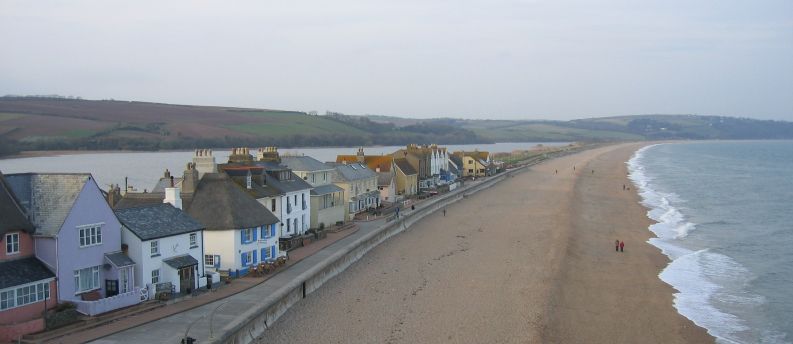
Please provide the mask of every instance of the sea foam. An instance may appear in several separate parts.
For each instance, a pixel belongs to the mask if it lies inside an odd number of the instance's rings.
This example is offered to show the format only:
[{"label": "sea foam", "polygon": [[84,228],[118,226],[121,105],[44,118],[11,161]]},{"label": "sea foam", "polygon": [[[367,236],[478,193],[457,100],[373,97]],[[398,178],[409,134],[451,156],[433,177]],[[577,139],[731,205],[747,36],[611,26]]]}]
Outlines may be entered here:
[{"label": "sea foam", "polygon": [[[685,217],[673,204],[680,204],[686,202],[674,193],[665,193],[654,188],[653,179],[648,176],[642,163],[646,150],[659,145],[651,145],[638,150],[628,162],[629,178],[637,188],[643,205],[649,209],[647,216],[657,222],[648,228],[658,237],[647,241],[657,247],[673,261],[659,274],[659,278],[671,285],[678,291],[674,296],[674,305],[679,313],[705,329],[721,343],[745,343],[746,333],[749,329],[744,320],[735,315],[723,311],[715,305],[722,304],[759,305],[765,302],[762,297],[748,293],[742,287],[752,279],[752,274],[740,264],[727,256],[707,249],[693,250],[682,246],[683,240],[696,228],[696,224],[687,221]],[[776,343],[785,340],[775,334],[760,338],[760,342]]]}]

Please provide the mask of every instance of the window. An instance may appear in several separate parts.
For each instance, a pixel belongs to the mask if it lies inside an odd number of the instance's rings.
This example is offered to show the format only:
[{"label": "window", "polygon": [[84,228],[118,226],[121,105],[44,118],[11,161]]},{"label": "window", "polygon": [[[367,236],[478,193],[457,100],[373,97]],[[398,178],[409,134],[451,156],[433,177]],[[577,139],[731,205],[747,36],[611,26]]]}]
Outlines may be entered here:
[{"label": "window", "polygon": [[212,266],[216,265],[215,264],[214,255],[205,255],[205,265]]},{"label": "window", "polygon": [[99,266],[95,266],[74,271],[74,283],[76,294],[79,293],[97,289],[99,288]]},{"label": "window", "polygon": [[157,241],[152,241],[150,244],[150,249],[151,255],[152,257],[160,255],[159,254],[159,242]]},{"label": "window", "polygon": [[242,253],[242,265],[245,266],[251,265],[253,262],[253,260],[252,251],[250,251]]},{"label": "window", "polygon": [[158,269],[156,269],[151,271],[151,284],[158,284],[160,279],[160,270]]},{"label": "window", "polygon": [[19,233],[13,233],[9,234],[6,234],[5,238],[6,244],[6,254],[15,254],[19,253]]},{"label": "window", "polygon": [[244,229],[241,231],[242,239],[243,243],[248,243],[252,241],[253,241],[253,233],[252,235],[253,230],[249,228],[250,229]]},{"label": "window", "polygon": [[42,282],[40,283],[35,283],[0,292],[0,310],[5,310],[11,308],[18,307],[45,300],[50,298],[50,282]]},{"label": "window", "polygon": [[197,233],[190,233],[189,237],[190,247],[190,248],[194,248],[198,247],[197,242]]},{"label": "window", "polygon": [[275,199],[271,199],[271,211],[275,212],[276,210],[276,201]]},{"label": "window", "polygon": [[90,226],[79,228],[79,233],[80,247],[84,247],[102,244],[102,240],[101,225],[94,225]]}]

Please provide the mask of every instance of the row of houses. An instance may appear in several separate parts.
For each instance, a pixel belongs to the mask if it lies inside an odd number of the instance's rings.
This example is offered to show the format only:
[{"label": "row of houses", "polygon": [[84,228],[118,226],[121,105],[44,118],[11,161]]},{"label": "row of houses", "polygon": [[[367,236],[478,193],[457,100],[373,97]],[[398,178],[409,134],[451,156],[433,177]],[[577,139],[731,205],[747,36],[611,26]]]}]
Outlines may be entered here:
[{"label": "row of houses", "polygon": [[70,302],[81,314],[94,315],[136,304],[153,297],[160,291],[187,293],[218,280],[218,272],[228,273],[232,277],[246,274],[253,266],[285,256],[291,239],[299,238],[308,231],[348,221],[357,213],[408,198],[426,189],[452,182],[458,177],[483,175],[487,173],[488,155],[460,153],[461,161],[455,162],[455,156],[436,146],[409,146],[390,155],[366,156],[361,148],[355,156],[338,156],[336,162],[323,163],[307,156],[280,156],[275,146],[252,151],[246,148],[234,148],[227,162],[217,164],[211,150],[198,150],[179,176],[166,171],[150,192],[127,192],[115,184],[103,192],[90,174],[44,173],[0,174],[0,238],[3,248],[0,252],[0,341],[44,329],[43,315],[59,303]]}]

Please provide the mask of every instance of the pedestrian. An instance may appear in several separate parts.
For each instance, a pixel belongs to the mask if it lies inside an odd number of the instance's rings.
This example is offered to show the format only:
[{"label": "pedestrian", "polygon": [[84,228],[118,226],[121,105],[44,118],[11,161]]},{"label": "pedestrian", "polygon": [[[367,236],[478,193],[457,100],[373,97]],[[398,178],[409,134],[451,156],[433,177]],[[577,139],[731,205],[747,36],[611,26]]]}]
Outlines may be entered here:
[{"label": "pedestrian", "polygon": [[592,170],[591,173],[594,174],[594,170]]},{"label": "pedestrian", "polygon": [[445,218],[446,215],[446,211],[447,213],[446,208],[444,208],[443,211],[443,215]]},{"label": "pedestrian", "polygon": [[415,204],[412,204],[411,206],[411,210],[415,210]]},{"label": "pedestrian", "polygon": [[558,174],[558,169],[556,169],[555,172],[555,174]]},{"label": "pedestrian", "polygon": [[576,167],[575,169],[575,164],[573,167],[573,168],[575,172]]},{"label": "pedestrian", "polygon": [[625,246],[624,242],[621,241],[619,245],[620,251],[620,252],[624,252],[624,244]]},{"label": "pedestrian", "polygon": [[623,190],[626,190],[626,186],[627,185],[623,184]]},{"label": "pedestrian", "polygon": [[399,213],[400,209],[398,206],[395,211],[396,215],[396,218],[399,218]]},{"label": "pedestrian", "polygon": [[615,240],[615,251],[618,252],[619,252],[619,246],[620,242],[619,240]]}]

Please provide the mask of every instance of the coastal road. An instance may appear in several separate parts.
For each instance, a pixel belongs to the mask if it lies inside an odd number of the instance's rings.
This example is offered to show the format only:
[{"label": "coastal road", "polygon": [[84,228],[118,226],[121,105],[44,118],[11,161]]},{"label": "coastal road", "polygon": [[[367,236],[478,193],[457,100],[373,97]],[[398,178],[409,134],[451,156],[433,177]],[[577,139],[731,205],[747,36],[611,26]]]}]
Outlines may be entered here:
[{"label": "coastal road", "polygon": [[[623,343],[650,342],[674,343],[712,341],[703,331],[675,312],[671,300],[673,290],[655,277],[665,260],[658,251],[644,242],[649,236],[645,222],[638,220],[645,215],[634,193],[623,191],[622,184],[626,183],[624,163],[639,145],[621,145],[600,148],[549,161],[450,206],[445,217],[441,212],[431,215],[371,251],[344,272],[294,306],[266,331],[259,343],[527,343],[550,342],[584,343],[613,342]],[[615,235],[629,241],[628,252],[620,256],[612,250]],[[623,276],[619,288],[610,283],[612,276]],[[613,302],[622,302],[621,307],[613,307]],[[600,202],[606,196],[611,202]]]}]

